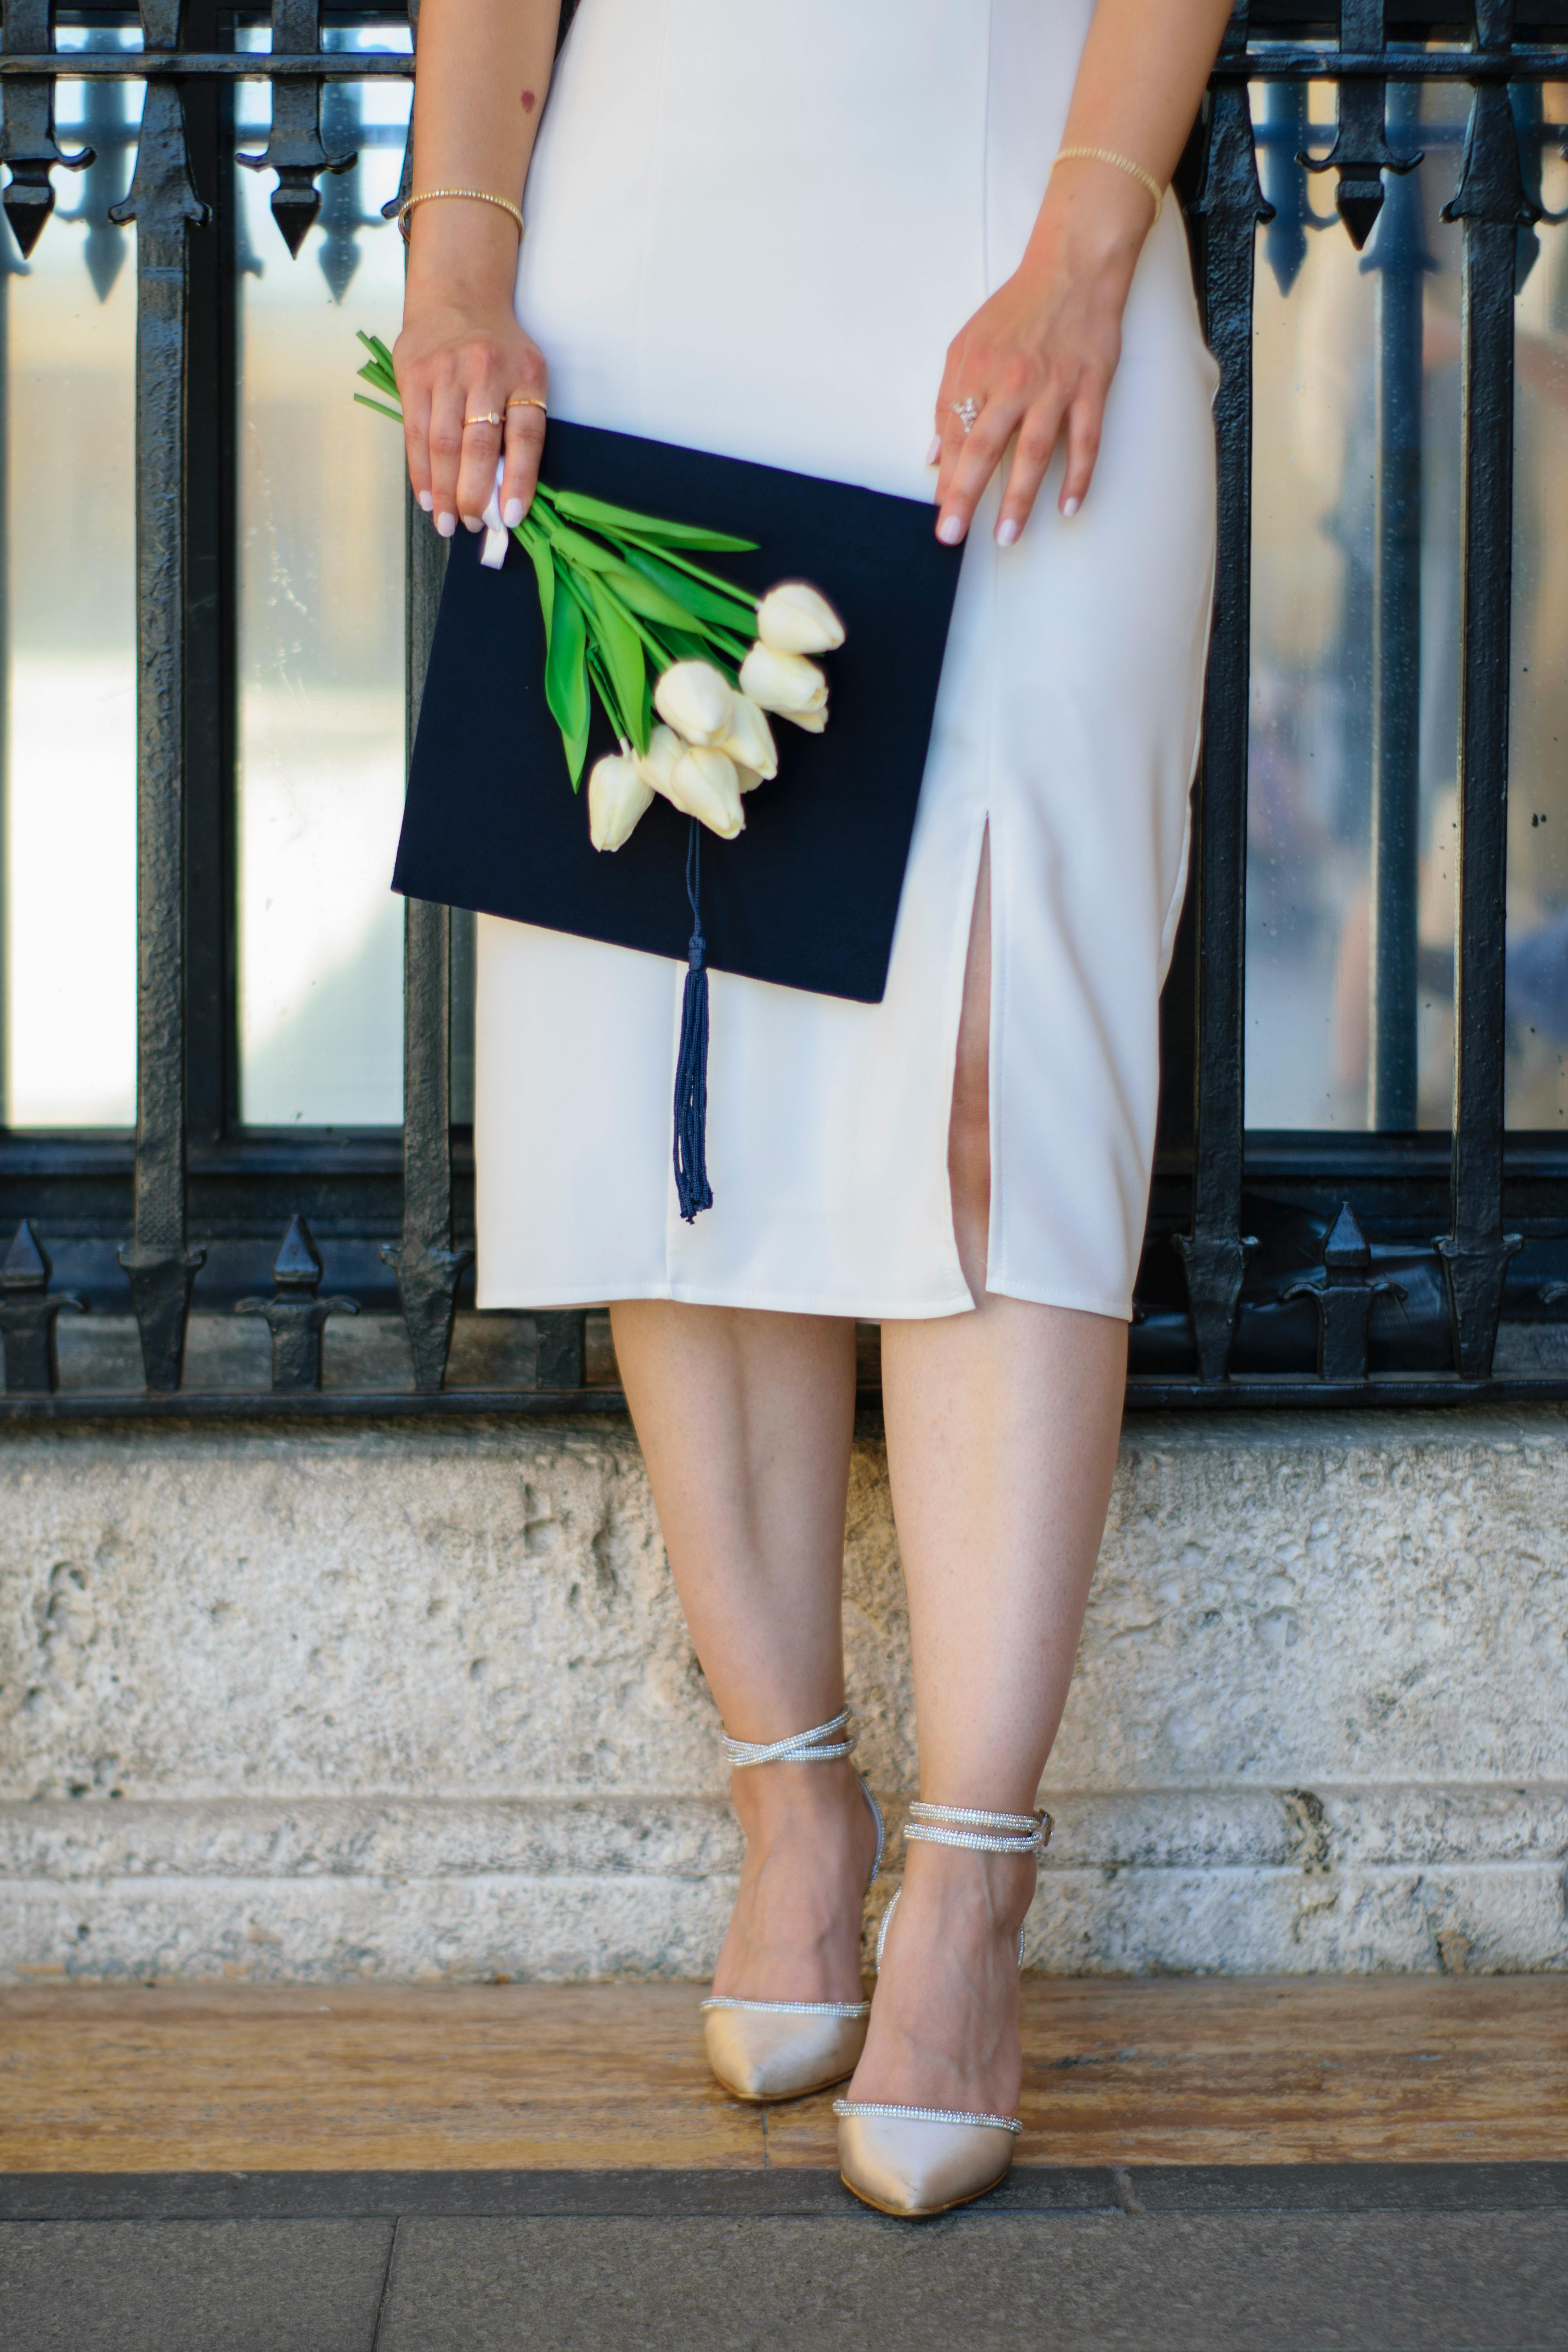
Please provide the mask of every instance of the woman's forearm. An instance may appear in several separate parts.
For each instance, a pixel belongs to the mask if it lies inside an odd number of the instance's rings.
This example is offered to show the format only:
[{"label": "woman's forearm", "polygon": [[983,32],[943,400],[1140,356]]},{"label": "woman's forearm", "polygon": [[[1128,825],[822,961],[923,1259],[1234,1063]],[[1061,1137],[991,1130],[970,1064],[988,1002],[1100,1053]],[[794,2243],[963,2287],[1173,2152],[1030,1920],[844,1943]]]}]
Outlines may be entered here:
[{"label": "woman's forearm", "polygon": [[1061,145],[1105,150],[1124,163],[1074,157],[1053,169],[1021,264],[953,339],[937,394],[932,462],[939,462],[937,536],[952,545],[964,537],[989,479],[1005,461],[1006,478],[994,530],[999,544],[1010,546],[1024,529],[1056,448],[1067,444],[1058,505],[1067,519],[1079,511],[1093,474],[1109,388],[1120,357],[1121,319],[1141,249],[1156,215],[1155,188],[1166,186],[1193,124],[1230,11],[1230,0],[1098,0],[1079,64]]},{"label": "woman's forearm", "polygon": [[[413,194],[449,186],[478,189],[521,205],[530,157],[550,80],[561,0],[423,0],[419,19],[414,118]],[[421,204],[409,215],[411,292],[417,300],[427,283],[448,294],[510,289],[516,268],[516,226],[496,207],[445,202]]]},{"label": "woman's forearm", "polygon": [[[410,244],[403,327],[393,355],[402,400],[411,487],[444,537],[454,533],[459,518],[474,531],[495,488],[497,454],[504,454],[505,474],[498,494],[506,522],[520,520],[532,498],[543,435],[544,360],[512,314],[519,236],[515,220],[495,204],[444,199],[417,205],[408,215]],[[413,193],[465,188],[520,205],[552,64],[561,0],[424,0],[419,21],[414,112]]]},{"label": "woman's forearm", "polygon": [[1188,137],[1231,10],[1231,0],[1099,0],[1080,59],[1062,143],[1103,146],[1140,163],[1164,186],[1169,181]]}]

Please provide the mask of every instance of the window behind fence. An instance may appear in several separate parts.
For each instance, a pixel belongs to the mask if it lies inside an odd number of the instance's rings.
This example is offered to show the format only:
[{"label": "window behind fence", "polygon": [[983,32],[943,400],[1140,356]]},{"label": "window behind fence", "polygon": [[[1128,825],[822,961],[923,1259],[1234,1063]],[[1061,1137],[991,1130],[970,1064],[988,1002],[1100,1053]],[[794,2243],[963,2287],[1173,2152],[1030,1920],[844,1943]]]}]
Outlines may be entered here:
[{"label": "window behind fence", "polygon": [[[147,0],[140,14],[7,0],[0,37],[7,164],[0,255],[5,561],[0,635],[0,1313],[10,1414],[290,1410],[602,1410],[619,1402],[602,1314],[471,1315],[471,943],[467,918],[393,899],[386,884],[443,551],[406,503],[396,434],[351,403],[357,327],[395,332],[403,247],[388,216],[405,176],[412,40],[407,18],[277,0],[269,14]],[[1345,0],[1339,11],[1238,7],[1180,180],[1210,340],[1220,362],[1221,559],[1192,885],[1165,1003],[1161,1144],[1132,1347],[1130,1402],[1215,1406],[1568,1393],[1568,10],[1485,0],[1457,22],[1393,0]]]}]

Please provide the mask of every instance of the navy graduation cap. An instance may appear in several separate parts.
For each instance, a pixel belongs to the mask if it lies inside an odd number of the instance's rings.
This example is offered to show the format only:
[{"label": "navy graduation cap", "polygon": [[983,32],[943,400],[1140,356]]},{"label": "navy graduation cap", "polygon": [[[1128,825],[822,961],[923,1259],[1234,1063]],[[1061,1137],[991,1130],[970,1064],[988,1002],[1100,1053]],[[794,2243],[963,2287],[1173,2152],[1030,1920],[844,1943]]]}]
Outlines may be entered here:
[{"label": "navy graduation cap", "polygon": [[[705,965],[789,987],[872,1003],[882,999],[962,554],[936,541],[931,504],[554,419],[548,425],[541,473],[549,485],[654,515],[686,518],[757,542],[755,552],[724,554],[724,573],[760,595],[782,579],[814,583],[844,620],[846,644],[828,657],[832,721],[819,735],[774,719],[780,772],[746,796],[746,830],[725,842],[658,796],[618,852],[599,853],[590,843],[585,789],[573,792],[561,735],[544,696],[544,629],[533,565],[513,538],[499,572],[480,566],[481,536],[459,533],[450,552],[421,703],[393,887],[401,893],[688,962],[687,1003],[677,1081],[675,1163],[683,1216],[710,1203],[702,1160],[707,1022]],[[586,765],[617,746],[596,698]]]}]

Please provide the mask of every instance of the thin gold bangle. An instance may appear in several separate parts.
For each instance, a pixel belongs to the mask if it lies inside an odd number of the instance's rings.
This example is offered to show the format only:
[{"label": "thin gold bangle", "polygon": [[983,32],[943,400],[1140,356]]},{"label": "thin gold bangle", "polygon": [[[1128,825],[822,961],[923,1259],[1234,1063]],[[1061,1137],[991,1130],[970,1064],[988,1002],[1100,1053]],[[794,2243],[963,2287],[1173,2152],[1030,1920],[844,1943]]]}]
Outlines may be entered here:
[{"label": "thin gold bangle", "polygon": [[1154,223],[1158,222],[1162,213],[1164,192],[1153,175],[1138,163],[1113,151],[1095,146],[1065,146],[1058,151],[1052,166],[1065,160],[1094,160],[1120,169],[1138,181],[1150,193],[1154,204]]},{"label": "thin gold bangle", "polygon": [[508,200],[482,191],[455,187],[429,190],[412,195],[400,205],[396,217],[397,224],[405,242],[408,238],[407,216],[415,207],[428,201],[456,198],[479,202],[502,210],[515,221],[521,239],[525,233],[525,224],[520,208]]}]

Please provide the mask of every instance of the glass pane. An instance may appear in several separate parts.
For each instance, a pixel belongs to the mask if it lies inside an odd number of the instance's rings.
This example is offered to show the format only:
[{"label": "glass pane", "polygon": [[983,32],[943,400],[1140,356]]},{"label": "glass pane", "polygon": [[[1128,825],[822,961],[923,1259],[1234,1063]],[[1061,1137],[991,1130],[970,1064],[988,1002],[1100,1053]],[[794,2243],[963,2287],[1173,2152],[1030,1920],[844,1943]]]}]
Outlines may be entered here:
[{"label": "glass pane", "polygon": [[[378,209],[396,190],[410,98],[405,81],[380,80],[327,86],[322,132],[330,154],[358,151],[356,168],[321,180],[322,214],[293,260],[269,213],[273,173],[237,169],[240,286],[238,782],[240,1114],[248,1124],[380,1124],[401,1119],[402,904],[389,890],[404,783],[404,501],[401,438],[393,424],[353,404],[356,328],[394,338],[401,309],[403,243]],[[265,144],[269,103],[263,86],[241,85],[241,144],[253,152]],[[407,47],[407,24],[341,28],[328,39],[335,47]]]},{"label": "glass pane", "polygon": [[1265,1129],[1446,1129],[1449,1123],[1458,567],[1458,232],[1438,218],[1455,182],[1467,93],[1389,87],[1390,144],[1428,158],[1408,176],[1385,176],[1384,210],[1360,255],[1333,210],[1334,174],[1304,174],[1293,159],[1303,146],[1321,155],[1332,143],[1333,90],[1255,89],[1262,177],[1278,218],[1260,231],[1256,302],[1252,696],[1247,868],[1247,1121]]},{"label": "glass pane", "polygon": [[[1509,1047],[1506,1077],[1506,1117],[1509,1127],[1562,1132],[1568,1122],[1568,677],[1563,656],[1568,638],[1568,231],[1545,224],[1521,237],[1521,283],[1516,307],[1516,448],[1508,937]],[[1545,152],[1542,199],[1554,212],[1568,206],[1568,165],[1547,142],[1561,143],[1568,116],[1568,88],[1550,87],[1542,92],[1514,91],[1528,166]]]},{"label": "glass pane", "polygon": [[[0,797],[0,1120],[15,1129],[126,1127],[135,1117],[135,642],[133,425],[135,292],[134,236],[105,218],[127,190],[142,96],[141,84],[60,82],[57,100],[58,138],[67,154],[90,145],[99,160],[79,175],[56,171],[57,208],[25,263],[6,226],[0,226],[0,393],[5,404],[5,568],[0,656],[5,700]],[[130,31],[60,27],[59,47],[99,49],[141,45]]]}]

